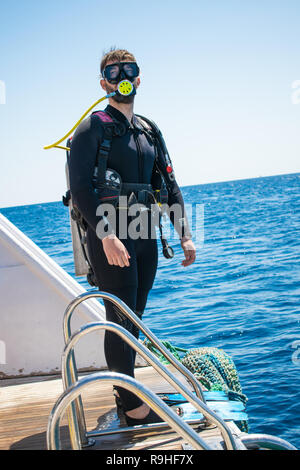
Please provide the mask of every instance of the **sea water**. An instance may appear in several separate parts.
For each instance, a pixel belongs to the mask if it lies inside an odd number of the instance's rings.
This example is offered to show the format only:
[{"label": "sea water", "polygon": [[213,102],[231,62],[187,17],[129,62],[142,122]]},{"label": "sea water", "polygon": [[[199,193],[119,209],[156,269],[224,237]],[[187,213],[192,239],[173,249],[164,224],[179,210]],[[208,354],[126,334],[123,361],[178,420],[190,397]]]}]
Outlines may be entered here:
[{"label": "sea water", "polygon": [[[233,358],[237,368],[244,393],[249,397],[247,407],[251,432],[272,434],[286,439],[300,449],[300,318],[299,305],[300,283],[300,174],[278,176],[183,187],[182,192],[186,205],[192,207],[190,225],[195,228],[196,204],[204,211],[204,227],[198,223],[196,228],[201,232],[197,238],[197,255],[195,263],[185,268],[180,264],[184,257],[178,238],[169,240],[176,254],[170,261],[163,257],[159,240],[159,265],[153,288],[150,292],[143,319],[148,327],[162,340],[168,340],[174,345],[186,348],[209,346],[221,348]],[[74,271],[68,209],[60,202],[1,209],[2,213],[70,274],[74,277]],[[77,278],[83,288],[92,289],[84,278]]]}]

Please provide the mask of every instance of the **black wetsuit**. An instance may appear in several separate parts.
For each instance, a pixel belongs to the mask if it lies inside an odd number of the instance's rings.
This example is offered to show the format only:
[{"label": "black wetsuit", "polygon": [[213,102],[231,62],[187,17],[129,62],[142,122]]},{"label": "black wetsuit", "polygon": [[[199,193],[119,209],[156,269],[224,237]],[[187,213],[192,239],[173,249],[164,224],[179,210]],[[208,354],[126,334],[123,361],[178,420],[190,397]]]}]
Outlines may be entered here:
[{"label": "black wetsuit", "polygon": [[[131,257],[129,260],[130,266],[121,267],[109,264],[103,249],[102,242],[96,235],[96,227],[101,217],[95,215],[100,202],[93,186],[93,176],[99,147],[104,135],[102,122],[97,115],[92,114],[89,118],[82,122],[76,131],[72,140],[69,166],[70,188],[73,202],[78,208],[88,225],[87,234],[87,245],[90,261],[97,279],[97,284],[101,290],[114,294],[126,303],[140,318],[145,308],[148,294],[153,285],[157,268],[158,254],[157,238],[121,239]],[[123,182],[151,184],[153,175],[156,152],[154,144],[146,135],[142,127],[134,115],[131,125],[125,115],[112,106],[108,105],[105,111],[118,121],[124,123],[127,129],[125,135],[114,137],[112,143],[106,167],[113,169],[119,173]],[[135,353],[126,343],[113,333],[106,331],[104,344],[107,363],[110,370],[134,376]],[[121,324],[137,337],[139,333],[130,321],[122,319],[117,308],[108,301],[104,301],[107,320]],[[184,204],[181,192],[175,179],[167,184],[169,206],[175,203],[180,203],[184,215]],[[142,401],[130,392],[118,387],[118,391],[126,411],[133,409],[141,405]],[[185,216],[186,224],[185,229],[180,226],[171,212],[170,219],[180,237],[184,235],[190,236],[189,227]],[[166,166],[163,154],[159,151],[157,165],[168,181]],[[115,233],[118,237],[118,217]],[[128,224],[130,219],[128,215]]]}]

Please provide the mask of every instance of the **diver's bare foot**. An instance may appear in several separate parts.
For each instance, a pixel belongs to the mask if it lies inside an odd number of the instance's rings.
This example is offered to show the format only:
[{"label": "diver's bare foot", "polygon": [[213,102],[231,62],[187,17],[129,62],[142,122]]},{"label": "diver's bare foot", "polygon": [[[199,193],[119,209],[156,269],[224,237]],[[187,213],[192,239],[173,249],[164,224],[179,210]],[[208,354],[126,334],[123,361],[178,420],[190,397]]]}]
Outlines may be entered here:
[{"label": "diver's bare foot", "polygon": [[139,407],[129,411],[125,412],[125,414],[131,418],[138,419],[142,419],[146,417],[149,413],[150,409],[149,406],[144,403],[140,406]]}]

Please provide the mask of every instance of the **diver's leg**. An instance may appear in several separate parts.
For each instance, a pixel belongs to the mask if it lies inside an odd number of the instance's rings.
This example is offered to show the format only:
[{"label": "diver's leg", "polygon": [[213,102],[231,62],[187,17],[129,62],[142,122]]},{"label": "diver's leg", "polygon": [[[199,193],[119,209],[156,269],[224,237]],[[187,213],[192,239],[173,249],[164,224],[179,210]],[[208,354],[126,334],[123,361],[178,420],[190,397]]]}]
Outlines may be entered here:
[{"label": "diver's leg", "polygon": [[[143,240],[142,238],[135,241],[135,258],[137,270],[138,281],[139,285],[135,292],[135,300],[128,298],[128,294],[124,292],[125,302],[135,313],[141,320],[147,303],[148,295],[153,285],[157,269],[158,259],[158,252],[157,241],[152,239]],[[138,407],[136,401],[129,395],[125,396],[123,389],[116,387],[121,398],[122,404],[125,403],[124,410],[126,417],[127,425],[136,425],[145,423],[158,422],[162,420],[142,401]],[[136,351],[126,345],[130,352],[127,352],[127,357],[130,357],[130,375],[134,378],[134,368]],[[139,329],[130,322],[125,320],[124,326],[138,339],[139,335]],[[127,288],[129,293],[131,288]],[[108,305],[108,309],[112,309]]]},{"label": "diver's leg", "polygon": [[[134,241],[129,238],[123,241],[130,255],[130,267],[122,268],[108,264],[103,249],[102,244],[97,238],[92,231],[88,231],[87,238],[89,257],[97,279],[100,290],[110,292],[118,297],[140,316],[145,308],[148,294],[153,284],[157,268],[158,257],[156,240],[147,240],[139,239]],[[119,372],[134,376],[134,366],[135,352],[115,334],[107,331],[105,335],[105,354],[109,368],[114,368]],[[132,393],[120,387],[116,387],[120,395],[126,416],[127,424],[132,425],[162,421],[159,417],[144,403]],[[104,301],[106,307],[107,319],[122,324],[124,320],[119,314],[118,309],[114,308],[112,302]],[[138,332],[133,329],[132,333],[138,338]],[[116,355],[114,351],[122,351]]]},{"label": "diver's leg", "polygon": [[[138,284],[136,304],[136,308],[135,312],[141,319],[146,306],[148,295],[153,285],[157,269],[158,261],[158,248],[156,239],[138,239],[136,242],[136,252],[138,276]],[[126,415],[126,419],[128,426],[137,425],[163,421],[148,405],[144,404],[143,406],[133,410],[127,410]],[[135,328],[135,334],[137,338],[139,336],[139,332],[137,328]]]},{"label": "diver's leg", "polygon": [[[134,366],[136,353],[128,344],[116,334],[107,330],[105,333],[104,347],[108,368],[113,371],[125,374],[134,377]],[[136,337],[137,337],[136,329],[128,318],[123,316],[120,311],[115,305],[108,301],[104,300],[106,311],[106,317],[107,321],[118,323],[130,332]],[[120,298],[134,313],[135,311],[137,292],[137,288],[129,285],[128,287],[115,289],[104,289],[107,291]],[[137,396],[121,387],[115,387],[120,397],[124,411],[135,409],[142,405],[143,403]]]},{"label": "diver's leg", "polygon": [[[147,303],[148,295],[153,286],[158,264],[158,253],[157,240],[149,238],[145,239],[136,239],[135,245],[135,249],[137,272],[138,285],[137,292],[135,313],[141,320]],[[132,324],[132,332],[138,340],[139,335],[139,329]],[[133,350],[134,360],[137,353]]]},{"label": "diver's leg", "polygon": [[[134,312],[138,317],[141,321],[146,306],[148,294],[149,294],[149,289],[137,288],[136,305]],[[137,327],[131,322],[130,332],[138,339],[140,333],[140,329]],[[135,362],[136,355],[136,351],[132,350],[133,354],[133,362]]]},{"label": "diver's leg", "polygon": [[[135,242],[129,238],[122,240],[131,258],[129,259],[130,266],[121,267],[109,264],[106,258],[101,241],[92,230],[88,230],[87,235],[87,243],[89,258],[94,271],[99,289],[106,292],[111,293],[121,299],[131,310],[135,311],[137,294],[137,269],[135,247]],[[122,373],[134,377],[134,358],[133,349],[116,334],[109,331],[105,331],[104,347],[107,364],[109,369],[113,371]],[[107,300],[104,301],[106,312],[106,319],[119,324],[127,329],[131,328],[131,323],[119,310],[114,304]],[[130,392],[120,387],[120,395],[124,409],[133,409],[141,405],[143,402]]]},{"label": "diver's leg", "polygon": [[[104,344],[107,363],[110,370],[122,373],[134,377],[134,368],[136,352],[116,334],[106,330]],[[123,410],[125,414],[127,425],[131,426],[162,421],[162,419],[141,400],[136,395],[121,387],[114,387],[117,391],[122,403]],[[110,289],[109,291],[121,299],[136,313],[141,316],[147,300],[148,291],[141,289],[139,292],[139,302],[137,303],[139,311],[134,309],[134,304],[137,298],[137,289],[133,287],[129,287],[121,289]],[[120,312],[118,308],[109,301],[105,300],[106,312],[107,321],[112,321],[120,324],[138,338],[139,331],[128,318],[124,319],[120,318]]]}]

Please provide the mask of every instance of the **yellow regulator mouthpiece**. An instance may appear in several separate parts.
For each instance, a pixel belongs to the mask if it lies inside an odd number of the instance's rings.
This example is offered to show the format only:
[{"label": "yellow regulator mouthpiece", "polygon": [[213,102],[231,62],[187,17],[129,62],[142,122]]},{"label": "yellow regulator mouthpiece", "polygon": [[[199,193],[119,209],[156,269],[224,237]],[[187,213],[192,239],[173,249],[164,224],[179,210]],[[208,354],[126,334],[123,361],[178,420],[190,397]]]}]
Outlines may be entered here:
[{"label": "yellow regulator mouthpiece", "polygon": [[120,82],[118,86],[118,91],[121,95],[125,96],[129,96],[133,91],[134,89],[133,85],[130,81],[126,80],[124,80]]}]

